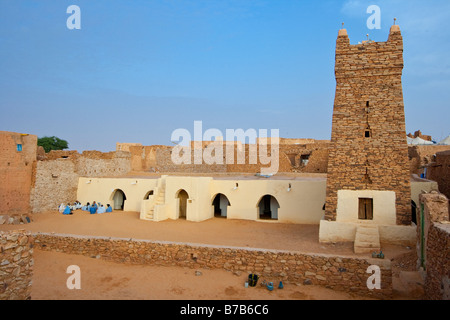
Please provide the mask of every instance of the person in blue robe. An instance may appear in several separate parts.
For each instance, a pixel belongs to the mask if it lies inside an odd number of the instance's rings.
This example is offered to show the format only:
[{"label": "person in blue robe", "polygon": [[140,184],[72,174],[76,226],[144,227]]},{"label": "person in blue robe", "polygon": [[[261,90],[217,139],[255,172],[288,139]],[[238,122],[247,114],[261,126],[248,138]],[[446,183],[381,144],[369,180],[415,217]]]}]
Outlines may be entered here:
[{"label": "person in blue robe", "polygon": [[69,215],[73,214],[71,210],[69,203],[65,208],[63,212],[64,215]]},{"label": "person in blue robe", "polygon": [[106,212],[106,210],[104,206],[102,205],[101,204],[97,211],[98,214],[101,214]]},{"label": "person in blue robe", "polygon": [[97,211],[97,207],[96,205],[92,205],[89,210],[90,214],[95,214]]}]

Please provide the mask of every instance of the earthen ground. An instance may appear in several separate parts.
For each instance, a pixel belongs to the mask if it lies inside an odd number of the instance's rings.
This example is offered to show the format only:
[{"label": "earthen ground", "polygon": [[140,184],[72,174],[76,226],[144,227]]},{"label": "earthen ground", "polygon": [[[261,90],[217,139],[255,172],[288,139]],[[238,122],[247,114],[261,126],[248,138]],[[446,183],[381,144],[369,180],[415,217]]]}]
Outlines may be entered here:
[{"label": "earthen ground", "polygon": [[[103,299],[111,300],[124,299],[203,300],[201,299],[250,300],[330,299],[336,300],[361,299],[365,298],[316,286],[297,284],[285,284],[285,289],[270,291],[259,285],[253,289],[243,287],[248,274],[237,275],[223,270],[195,270],[187,268],[131,265],[120,264],[99,259],[55,252],[45,252],[36,249],[32,295],[32,299],[84,299],[88,300]],[[51,232],[68,234],[156,240],[187,243],[284,250],[308,253],[323,253],[348,256],[368,256],[363,254],[357,255],[353,254],[353,243],[323,244],[318,242],[319,225],[305,225],[287,224],[253,221],[231,220],[216,218],[197,223],[184,220],[156,222],[139,220],[139,213],[117,211],[112,213],[91,215],[86,212],[78,210],[72,215],[63,215],[56,212],[47,212],[33,215],[33,222],[29,224],[0,226],[0,230],[23,229],[33,232]],[[387,259],[393,259],[393,272],[398,275],[402,270],[414,270],[414,250],[402,246],[384,245],[383,250]],[[69,276],[66,272],[67,267],[74,264],[80,266],[82,273],[82,290],[67,290],[66,281]],[[407,292],[402,287],[402,292],[394,291],[397,299],[409,299]],[[194,271],[200,271],[202,275],[196,275]],[[404,263],[396,263],[397,259]]]}]

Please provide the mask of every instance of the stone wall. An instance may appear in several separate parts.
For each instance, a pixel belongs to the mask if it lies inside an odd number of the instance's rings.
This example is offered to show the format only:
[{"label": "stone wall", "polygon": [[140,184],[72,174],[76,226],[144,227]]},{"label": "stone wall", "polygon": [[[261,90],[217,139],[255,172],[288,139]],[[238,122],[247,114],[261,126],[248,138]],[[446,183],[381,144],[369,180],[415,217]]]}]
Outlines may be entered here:
[{"label": "stone wall", "polygon": [[421,194],[420,201],[423,206],[423,243],[421,242],[422,234],[420,220],[418,226],[419,230],[418,245],[418,255],[419,259],[418,264],[419,267],[424,267],[426,272],[425,283],[425,294],[427,299],[436,300],[450,300],[450,219],[448,211],[448,199],[442,194],[436,192],[432,192],[427,194]]},{"label": "stone wall", "polygon": [[450,200],[450,150],[447,151],[437,152],[434,161],[428,167],[427,174],[426,178],[430,180],[436,181],[438,183],[439,191],[445,195]]},{"label": "stone wall", "polygon": [[450,224],[433,223],[428,233],[427,246],[426,250],[427,258],[427,263],[425,287],[426,298],[432,300],[450,300]]},{"label": "stone wall", "polygon": [[[227,164],[226,153],[226,147],[223,147],[223,152],[220,163],[210,165],[204,161],[200,164],[194,164],[194,146],[191,146],[191,164],[185,164],[177,165],[172,160],[173,146],[128,146],[131,154],[131,167],[133,172],[183,173],[260,173],[262,168],[267,168],[271,165],[266,165],[261,163],[258,151],[256,163],[251,163],[249,155],[250,150],[258,145],[239,144],[234,145],[234,159],[233,163]],[[316,141],[312,139],[281,139],[282,142],[291,142],[289,143],[281,143],[279,147],[278,172],[327,173],[328,153],[329,142],[325,141]],[[243,163],[239,163],[237,158],[238,152],[246,153]],[[202,153],[212,142],[202,142]],[[306,164],[302,162],[304,156],[308,160]],[[270,157],[270,153],[266,154]]]},{"label": "stone wall", "polygon": [[280,154],[285,154],[290,161],[291,167],[285,172],[319,173],[327,173],[328,162],[329,142],[327,141],[321,141],[319,142],[313,142],[306,144],[280,144]]},{"label": "stone wall", "polygon": [[[222,269],[237,273],[255,273],[268,281],[283,281],[287,283],[315,284],[336,290],[350,292],[360,295],[384,299],[392,298],[392,274],[389,260],[370,259],[314,254],[305,254],[285,251],[227,247],[207,245],[188,244],[102,237],[90,237],[39,233],[34,235],[37,248],[73,254],[95,257],[121,263],[125,263],[212,269]],[[370,275],[366,271],[370,265],[379,265],[381,270],[381,289],[368,290],[366,281]]]},{"label": "stone wall", "polygon": [[4,232],[0,231],[0,300],[27,300],[31,298],[31,289],[33,273],[33,237],[21,229],[16,231]]},{"label": "stone wall", "polygon": [[410,167],[411,173],[420,175],[424,172],[424,168],[431,166],[435,163],[437,153],[445,151],[450,151],[450,146],[444,145],[420,145],[416,146],[408,146],[408,154],[410,163]]},{"label": "stone wall", "polygon": [[196,164],[194,160],[194,150],[193,148],[190,157],[190,163],[184,164],[177,164],[172,161],[172,152],[175,150],[171,147],[169,148],[159,148],[156,152],[156,168],[157,172],[176,173],[222,173],[226,172],[226,166],[225,157],[224,153],[221,159],[222,163],[212,164],[206,164],[202,159],[201,164]]},{"label": "stone wall", "polygon": [[420,138],[427,141],[433,141],[431,136],[429,135],[423,135],[421,131],[419,130],[417,131],[415,131],[414,134],[409,133],[407,136],[413,139],[416,138]]},{"label": "stone wall", "polygon": [[411,223],[411,197],[410,176],[402,86],[403,54],[403,41],[399,26],[392,26],[387,42],[367,42],[351,46],[346,29],[339,31],[336,47],[335,76],[337,81],[332,124],[332,134],[328,162],[325,220],[336,221],[337,195],[338,190],[369,190],[394,191],[396,195],[396,220],[399,225],[407,225]]},{"label": "stone wall", "polygon": [[33,168],[36,161],[37,137],[33,135],[22,134],[18,133],[0,131],[0,215],[5,215],[14,216],[30,212],[30,196],[33,172]]},{"label": "stone wall", "polygon": [[129,152],[118,151],[118,152],[103,153],[96,151],[86,151],[81,154],[75,151],[52,151],[47,154],[45,159],[37,162],[34,181],[31,193],[31,202],[32,212],[41,212],[49,210],[56,210],[61,203],[67,204],[76,201],[78,182],[78,177],[114,177],[126,174],[131,171],[131,156]]}]

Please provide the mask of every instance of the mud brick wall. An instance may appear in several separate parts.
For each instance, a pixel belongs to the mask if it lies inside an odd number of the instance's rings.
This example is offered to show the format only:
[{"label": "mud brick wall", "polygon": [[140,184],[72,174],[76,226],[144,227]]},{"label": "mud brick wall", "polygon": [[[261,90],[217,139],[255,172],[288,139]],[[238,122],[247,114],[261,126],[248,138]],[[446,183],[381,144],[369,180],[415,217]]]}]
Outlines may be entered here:
[{"label": "mud brick wall", "polygon": [[172,157],[172,153],[174,149],[172,147],[168,148],[159,148],[156,152],[156,172],[169,173],[222,173],[226,172],[225,155],[221,158],[222,163],[218,163],[209,165],[202,160],[202,163],[196,164],[194,160],[194,151],[192,148],[190,158],[190,163],[184,164],[177,164],[173,162]]},{"label": "mud brick wall", "polygon": [[113,177],[123,175],[131,171],[131,153],[122,151],[106,153],[95,151],[85,151],[81,154],[75,151],[52,151],[47,154],[45,159],[37,162],[34,182],[32,186],[31,197],[31,206],[32,212],[41,212],[49,210],[56,210],[61,203],[72,203],[77,200],[78,177]]},{"label": "mud brick wall", "polygon": [[133,171],[156,172],[157,166],[156,157],[156,153],[158,149],[166,149],[172,147],[165,146],[156,145],[152,146],[129,146],[128,148],[131,154],[131,170]]},{"label": "mud brick wall", "polygon": [[432,300],[450,300],[450,224],[432,223],[428,233],[426,252],[426,271],[425,290],[426,298]]},{"label": "mud brick wall", "polygon": [[[238,145],[234,146],[234,162],[227,165],[226,152],[226,146],[223,146],[223,156],[220,163],[210,165],[202,161],[202,164],[194,164],[194,145],[192,142],[191,149],[191,164],[174,164],[171,157],[173,146],[167,146],[158,145],[150,146],[129,146],[128,148],[131,154],[131,171],[137,172],[180,173],[257,173],[261,173],[261,168],[267,168],[271,165],[262,164],[257,150],[257,162],[253,164],[250,163],[249,151],[253,146],[246,144],[241,146],[243,151],[238,151]],[[281,139],[281,143],[279,147],[278,172],[327,173],[328,153],[329,141],[317,141],[310,139]],[[238,163],[237,158],[238,152],[246,153],[244,163]],[[306,166],[302,165],[300,158],[303,155],[310,155],[309,161]],[[203,140],[202,145],[203,150],[209,146],[211,142]],[[283,143],[284,141],[292,143]]]},{"label": "mud brick wall", "polygon": [[428,168],[427,175],[427,179],[435,181],[438,183],[439,191],[445,195],[450,200],[450,150],[436,153],[436,157],[434,161]]},{"label": "mud brick wall", "polygon": [[0,300],[27,300],[31,298],[31,289],[33,273],[33,244],[34,240],[32,236],[22,230],[15,230],[17,231],[0,232]]},{"label": "mud brick wall", "polygon": [[[332,124],[332,135],[328,158],[327,197],[325,219],[336,221],[337,190],[379,190],[396,191],[397,224],[411,224],[410,168],[406,138],[404,108],[402,88],[403,50],[403,41],[399,28],[393,25],[387,42],[369,42],[351,46],[346,30],[340,30],[336,45],[335,77],[337,81]],[[372,135],[368,139],[365,136],[366,127]]]},{"label": "mud brick wall", "polygon": [[441,152],[446,151],[450,151],[450,146],[442,145],[420,145],[418,146],[409,146],[408,151],[411,167],[411,173],[420,175],[420,174],[424,173],[424,167],[432,167],[436,160],[434,156]]},{"label": "mud brick wall", "polygon": [[[186,267],[200,269],[222,269],[232,272],[255,273],[268,281],[283,281],[287,283],[303,283],[307,281],[312,284],[318,285],[337,290],[383,299],[390,299],[392,295],[392,272],[389,260],[368,259],[327,255],[306,254],[285,251],[256,249],[164,242],[154,242],[146,240],[123,239],[102,237],[92,237],[39,233],[34,235],[36,247],[43,250],[48,250],[99,258],[120,263]],[[379,265],[381,270],[381,290],[368,290],[367,285],[367,279],[371,275],[365,272],[370,265]]]},{"label": "mud brick wall", "polygon": [[[37,142],[37,137],[33,135],[25,135],[18,133],[0,131],[0,214],[18,215],[30,212],[30,196],[33,172],[33,168],[36,162]],[[17,146],[18,144],[22,145],[22,151],[18,151]]]},{"label": "mud brick wall", "polygon": [[426,274],[425,281],[425,293],[426,299],[435,300],[450,300],[450,221],[448,204],[448,200],[446,196],[437,192],[431,192],[429,193],[420,195],[420,202],[423,208],[424,229],[423,227],[424,249],[421,250],[422,243],[421,242],[422,232],[420,227],[421,221],[419,221],[418,228],[418,242],[417,247],[419,260],[417,265],[421,267],[421,251],[425,252],[423,257]]},{"label": "mud brick wall", "polygon": [[[321,142],[313,142],[306,144],[280,144],[280,154],[285,154],[290,161],[291,167],[284,172],[292,172],[315,173],[327,173],[328,162],[329,142]],[[302,156],[309,156],[308,163],[305,165],[302,164]]]}]

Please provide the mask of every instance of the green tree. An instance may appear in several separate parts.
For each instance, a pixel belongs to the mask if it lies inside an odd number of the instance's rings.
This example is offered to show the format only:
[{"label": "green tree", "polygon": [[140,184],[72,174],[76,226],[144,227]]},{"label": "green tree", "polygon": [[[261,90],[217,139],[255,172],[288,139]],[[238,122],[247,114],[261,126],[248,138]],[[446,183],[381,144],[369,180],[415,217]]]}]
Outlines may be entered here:
[{"label": "green tree", "polygon": [[47,154],[49,152],[52,150],[61,150],[68,149],[68,142],[57,137],[53,136],[51,137],[46,137],[38,138],[38,146],[42,146]]}]

